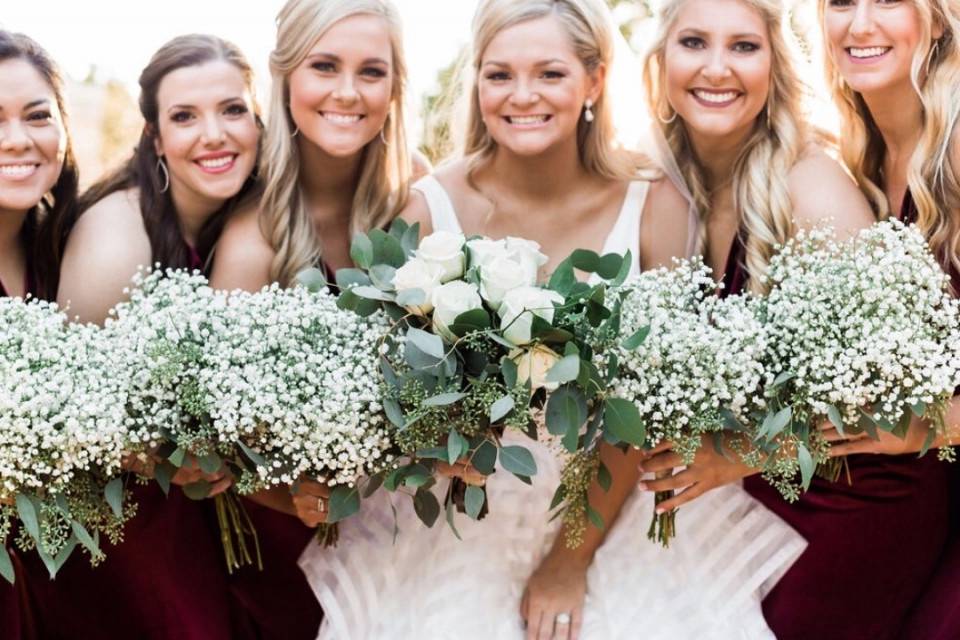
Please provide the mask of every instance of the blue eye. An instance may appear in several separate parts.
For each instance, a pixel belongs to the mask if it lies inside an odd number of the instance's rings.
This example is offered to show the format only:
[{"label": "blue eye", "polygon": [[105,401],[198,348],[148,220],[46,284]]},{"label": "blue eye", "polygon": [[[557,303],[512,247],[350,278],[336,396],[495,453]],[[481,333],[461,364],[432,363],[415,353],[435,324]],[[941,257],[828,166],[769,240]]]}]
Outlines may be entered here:
[{"label": "blue eye", "polygon": [[311,64],[311,67],[316,70],[325,73],[331,73],[336,71],[336,67],[334,63],[330,62],[324,62],[315,62]]},{"label": "blue eye", "polygon": [[493,81],[504,81],[509,79],[509,74],[502,71],[492,72],[486,75],[486,79]]},{"label": "blue eye", "polygon": [[237,103],[226,106],[225,113],[229,115],[237,116],[246,114],[248,112],[248,108],[242,104]]},{"label": "blue eye", "polygon": [[738,42],[733,45],[733,51],[740,53],[751,53],[756,51],[760,49],[760,46],[754,43],[750,42]]},{"label": "blue eye", "polygon": [[386,77],[387,73],[384,69],[377,67],[366,67],[361,70],[361,74],[369,77],[375,79],[381,79]]},{"label": "blue eye", "polygon": [[706,43],[702,38],[690,36],[680,39],[680,44],[686,48],[695,49],[702,49],[706,47]]}]

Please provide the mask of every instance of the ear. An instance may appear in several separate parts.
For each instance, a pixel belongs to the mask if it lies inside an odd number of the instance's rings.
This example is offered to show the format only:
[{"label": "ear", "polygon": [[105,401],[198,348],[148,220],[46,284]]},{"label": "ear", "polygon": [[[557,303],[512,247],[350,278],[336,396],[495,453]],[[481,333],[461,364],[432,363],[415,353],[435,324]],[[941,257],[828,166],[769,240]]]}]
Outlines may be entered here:
[{"label": "ear", "polygon": [[945,32],[945,27],[940,19],[936,17],[934,17],[931,27],[931,38],[934,40],[940,40],[943,36]]},{"label": "ear", "polygon": [[603,93],[606,81],[607,67],[603,64],[601,64],[589,75],[587,97],[595,103]]}]

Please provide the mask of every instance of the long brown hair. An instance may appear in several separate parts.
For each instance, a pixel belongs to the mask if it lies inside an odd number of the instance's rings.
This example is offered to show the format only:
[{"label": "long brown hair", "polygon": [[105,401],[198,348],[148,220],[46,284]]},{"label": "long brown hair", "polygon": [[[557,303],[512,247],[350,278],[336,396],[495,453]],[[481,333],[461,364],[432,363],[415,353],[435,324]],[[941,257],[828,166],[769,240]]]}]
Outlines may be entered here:
[{"label": "long brown hair", "polygon": [[[170,190],[164,191],[163,179],[158,169],[158,157],[155,146],[159,123],[158,89],[163,79],[174,70],[220,60],[225,61],[239,68],[252,95],[254,88],[253,70],[239,48],[227,41],[211,35],[190,34],[175,38],[164,45],[156,52],[140,75],[139,82],[141,90],[139,105],[144,124],[140,139],[131,158],[118,170],[95,184],[81,196],[79,209],[81,213],[112,193],[131,188],[139,189],[139,202],[145,228],[150,242],[153,262],[172,268],[186,268],[190,266],[189,249],[184,241],[173,199]],[[208,219],[200,233],[196,249],[201,256],[209,256],[220,234],[226,217],[237,205],[251,197],[256,190],[255,170],[237,194]],[[254,100],[254,112],[258,126],[262,127],[259,111]]]},{"label": "long brown hair", "polygon": [[70,137],[64,100],[63,79],[58,66],[41,46],[26,35],[0,30],[0,61],[17,59],[26,61],[38,71],[53,90],[64,127],[66,138],[65,154],[60,175],[48,195],[28,212],[21,234],[36,281],[36,296],[49,300],[55,299],[58,284],[60,260],[62,256],[62,245],[60,229],[64,221],[73,219],[77,204],[79,174]]}]

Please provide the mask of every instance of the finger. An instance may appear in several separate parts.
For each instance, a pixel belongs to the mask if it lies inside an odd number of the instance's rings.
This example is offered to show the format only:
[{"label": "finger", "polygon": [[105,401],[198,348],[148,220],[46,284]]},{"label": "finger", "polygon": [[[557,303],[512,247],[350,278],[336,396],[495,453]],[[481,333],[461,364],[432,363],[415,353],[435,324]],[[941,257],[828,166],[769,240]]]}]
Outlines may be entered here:
[{"label": "finger", "polygon": [[304,481],[299,484],[298,494],[309,496],[315,501],[318,497],[328,498],[331,492],[329,487],[321,483],[310,481]]},{"label": "finger", "polygon": [[830,448],[829,457],[839,457],[852,454],[869,453],[875,453],[873,448],[876,444],[876,442],[868,438],[833,444]]},{"label": "finger", "polygon": [[690,502],[704,493],[709,489],[705,487],[703,483],[695,483],[685,490],[675,495],[671,498],[660,503],[657,507],[657,511],[665,513],[678,508],[682,505]]},{"label": "finger", "polygon": [[541,611],[539,618],[539,628],[537,636],[536,635],[537,640],[551,640],[554,635],[554,622],[552,613],[548,608]]},{"label": "finger", "polygon": [[212,484],[208,497],[213,497],[229,490],[233,483],[233,479],[230,477],[225,477],[220,480]]},{"label": "finger", "polygon": [[570,640],[579,640],[579,638],[583,621],[583,611],[582,607],[578,607],[573,611],[570,631]]},{"label": "finger", "polygon": [[528,598],[528,590],[525,589],[522,596],[520,603],[520,616],[523,622],[523,627],[526,628],[528,615],[527,616]]},{"label": "finger", "polygon": [[826,431],[831,429],[835,429],[835,426],[831,420],[825,420],[819,423],[818,428],[821,431]]},{"label": "finger", "polygon": [[531,602],[529,605],[529,616],[527,620],[526,636],[526,640],[537,640],[539,636],[540,623],[542,615],[540,610]]},{"label": "finger", "polygon": [[694,483],[693,473],[688,469],[668,477],[656,479],[644,480],[637,484],[640,490],[661,492],[686,488]]},{"label": "finger", "polygon": [[655,456],[643,462],[640,466],[641,471],[654,473],[684,466],[681,456],[672,451],[656,454]]},{"label": "finger", "polygon": [[556,617],[560,612],[553,612],[554,622],[554,629],[553,638],[556,640],[569,640],[571,628],[572,619],[567,622],[557,622]]},{"label": "finger", "polygon": [[644,450],[644,453],[649,457],[668,451],[671,451],[673,447],[673,443],[670,441],[663,441],[656,446],[648,450]]}]

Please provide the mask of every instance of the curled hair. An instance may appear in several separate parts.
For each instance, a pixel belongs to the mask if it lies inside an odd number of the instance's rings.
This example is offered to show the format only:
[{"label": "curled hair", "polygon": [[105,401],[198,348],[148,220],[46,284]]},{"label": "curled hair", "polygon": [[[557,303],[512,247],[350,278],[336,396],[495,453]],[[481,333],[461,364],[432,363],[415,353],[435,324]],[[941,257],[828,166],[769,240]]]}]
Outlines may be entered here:
[{"label": "curled hair", "polygon": [[[491,157],[498,146],[484,123],[480,112],[478,78],[484,52],[495,36],[504,29],[520,23],[552,15],[560,21],[570,38],[577,57],[590,75],[602,67],[609,69],[613,61],[615,33],[609,10],[603,0],[483,0],[477,8],[472,24],[472,48],[468,64],[461,71],[464,97],[467,101],[463,152],[468,158],[471,173]],[[638,169],[651,169],[649,159],[626,151],[618,146],[611,108],[607,93],[604,89],[593,104],[594,120],[588,123],[581,117],[577,130],[577,145],[582,165],[589,173],[611,179],[636,179]]]},{"label": "curled hair", "polygon": [[53,90],[64,127],[66,138],[65,153],[61,172],[50,193],[28,212],[22,232],[22,237],[36,278],[37,296],[49,300],[55,300],[59,277],[59,267],[63,252],[64,225],[75,216],[79,178],[79,173],[73,150],[64,98],[63,79],[58,66],[40,45],[26,35],[0,30],[0,61],[21,60],[28,62],[44,79]]},{"label": "curled hair", "polygon": [[[911,68],[912,83],[922,105],[922,124],[921,135],[907,168],[907,184],[918,211],[917,224],[927,237],[932,250],[944,265],[951,265],[960,272],[960,168],[951,164],[951,143],[960,114],[960,46],[957,41],[960,30],[960,8],[954,0],[914,0],[921,27],[921,44],[914,53]],[[862,96],[846,84],[830,54],[825,57],[827,82],[840,112],[844,133],[840,146],[842,156],[861,189],[865,192],[879,218],[887,217],[891,211],[884,192],[883,163],[887,150],[880,132]],[[825,0],[818,0],[821,24],[824,24]],[[942,27],[943,35],[935,41],[933,35],[936,26]]]},{"label": "curled hair", "polygon": [[[762,281],[776,246],[788,240],[795,231],[787,176],[813,138],[803,114],[804,86],[796,68],[791,45],[793,40],[781,3],[776,0],[739,0],[760,15],[766,26],[771,48],[770,89],[766,104],[735,160],[732,172],[734,203],[745,239],[745,266],[749,276],[748,289],[763,293]],[[718,185],[709,185],[704,167],[694,151],[685,123],[678,117],[670,119],[675,112],[667,99],[665,56],[667,40],[687,0],[667,0],[660,9],[658,31],[644,64],[643,78],[650,110],[654,114],[690,190],[702,221],[710,214],[712,190]],[[702,223],[700,245],[704,246],[706,225]]]},{"label": "curled hair", "polygon": [[320,38],[337,22],[355,15],[371,15],[381,17],[388,27],[392,53],[392,82],[390,108],[381,134],[368,143],[364,149],[351,209],[351,231],[356,232],[384,226],[395,217],[406,204],[411,174],[411,162],[404,119],[404,101],[407,72],[402,43],[402,33],[399,13],[390,0],[289,0],[278,14],[276,46],[270,56],[272,87],[267,131],[264,146],[264,190],[260,205],[261,223],[265,237],[275,252],[269,276],[285,286],[292,284],[300,271],[315,264],[320,256],[320,244],[300,183],[301,157],[293,135],[296,131],[289,110],[289,76],[305,59]]},{"label": "curled hair", "polygon": [[[138,189],[140,210],[151,247],[153,261],[169,268],[186,268],[190,266],[189,250],[184,240],[171,191],[166,191],[159,170],[155,142],[159,129],[158,91],[161,83],[168,74],[179,69],[217,61],[226,61],[239,69],[252,96],[254,92],[254,76],[252,68],[237,46],[216,36],[193,34],[177,37],[162,46],[153,56],[139,77],[140,93],[139,108],[144,121],[143,129],[133,155],[120,169],[94,185],[82,196],[79,209],[81,213],[112,193],[133,188]],[[209,256],[230,211],[256,191],[255,170],[244,184],[239,193],[230,199],[205,222],[195,250],[202,256]],[[259,111],[254,100],[254,113],[258,126],[262,127]]]}]

